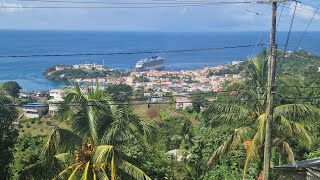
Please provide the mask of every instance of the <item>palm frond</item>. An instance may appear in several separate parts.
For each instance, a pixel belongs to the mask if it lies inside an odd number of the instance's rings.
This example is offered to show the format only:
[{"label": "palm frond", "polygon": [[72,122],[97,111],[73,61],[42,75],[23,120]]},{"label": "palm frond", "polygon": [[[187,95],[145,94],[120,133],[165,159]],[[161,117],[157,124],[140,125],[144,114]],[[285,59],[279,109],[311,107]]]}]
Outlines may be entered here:
[{"label": "palm frond", "polygon": [[76,168],[81,164],[79,163],[75,163],[77,164],[74,164],[68,167],[61,172],[56,176],[52,179],[57,180],[63,180],[68,179],[68,178],[72,173],[75,169]]},{"label": "palm frond", "polygon": [[97,170],[97,175],[98,179],[107,180],[109,180],[109,178],[107,174],[103,168],[99,168],[101,169]]},{"label": "palm frond", "polygon": [[240,128],[235,130],[233,134],[221,145],[217,148],[211,156],[207,163],[208,167],[211,167],[215,165],[222,156],[223,155],[228,151],[234,148],[242,142],[242,136],[246,134],[248,132],[248,128],[246,127],[242,127]]},{"label": "palm frond", "polygon": [[83,163],[82,163],[78,165],[72,172],[68,179],[69,180],[78,180],[78,178],[79,178],[77,173],[79,169],[83,166]]},{"label": "palm frond", "polygon": [[144,142],[151,142],[154,138],[156,135],[156,129],[154,125],[150,123],[146,122],[140,120],[138,116],[133,113],[132,110],[126,107],[122,107],[114,108],[113,106],[112,110],[114,119],[112,123],[107,129],[107,130],[103,136],[101,142],[107,144],[113,144],[114,146],[118,146],[128,141],[132,141],[142,139],[142,138],[147,141]]},{"label": "palm frond", "polygon": [[46,158],[54,157],[56,154],[70,152],[68,153],[73,153],[76,148],[80,146],[81,146],[82,140],[79,136],[72,132],[68,130],[64,129],[55,129],[51,134],[46,144],[43,153],[42,151],[42,156]]},{"label": "palm frond", "polygon": [[103,164],[108,162],[108,160],[114,156],[113,151],[114,151],[114,147],[110,145],[100,145],[102,146],[98,146],[95,151],[93,157],[93,164],[94,164],[99,167]]},{"label": "palm frond", "polygon": [[156,139],[157,135],[157,130],[155,124],[145,121],[140,121],[139,124],[142,128],[143,132],[143,137],[146,143],[151,144]]},{"label": "palm frond", "polygon": [[218,103],[214,103],[209,106],[203,111],[203,115],[206,117],[212,115],[212,114],[223,113],[227,114],[228,113],[248,114],[250,111],[242,106],[238,105],[230,104]]},{"label": "palm frond", "polygon": [[264,139],[265,133],[265,124],[267,119],[267,115],[265,114],[260,115],[257,119],[257,130],[256,134],[257,133],[255,137],[256,137],[255,141],[260,147],[263,146]]},{"label": "palm frond", "polygon": [[267,62],[265,55],[262,55],[251,59],[249,62],[249,64],[248,69],[254,85],[254,87],[259,87],[265,89],[267,77]]},{"label": "palm frond", "polygon": [[111,159],[111,179],[114,180],[116,179],[116,169],[115,160],[114,151]]},{"label": "palm frond", "polygon": [[127,174],[133,178],[137,180],[151,180],[151,178],[140,169],[127,161],[121,160],[118,161],[119,164],[119,168]]},{"label": "palm frond", "polygon": [[69,164],[74,162],[74,158],[73,154],[69,153],[59,153],[61,154],[57,154],[54,156],[59,162],[60,163],[65,164]]},{"label": "palm frond", "polygon": [[248,168],[250,163],[255,157],[259,157],[259,152],[261,147],[263,147],[263,145],[265,137],[265,125],[267,117],[266,114],[263,114],[258,117],[257,122],[258,125],[256,129],[257,129],[256,133],[250,144],[248,149],[247,149],[245,162],[243,170],[243,179],[245,179]]},{"label": "palm frond", "polygon": [[206,120],[208,121],[206,122],[212,126],[213,126],[217,124],[231,123],[233,122],[238,123],[242,123],[246,122],[250,119],[249,116],[242,114],[243,115],[236,113],[228,113],[226,114],[222,114],[212,115],[210,119]]},{"label": "palm frond", "polygon": [[290,145],[285,141],[279,138],[275,138],[274,141],[273,141],[276,146],[280,147],[283,153],[287,155],[288,159],[289,162],[293,162],[295,161],[294,157],[295,157],[292,149]]},{"label": "palm frond", "polygon": [[50,179],[60,172],[59,171],[59,169],[62,167],[59,167],[57,161],[56,163],[55,159],[51,159],[51,161],[49,161],[43,160],[35,164],[28,166],[22,170],[19,176],[19,179]]},{"label": "palm frond", "polygon": [[274,122],[274,127],[280,129],[282,129],[280,130],[289,136],[292,136],[293,134],[293,130],[291,125],[292,125],[286,117],[282,116],[279,116],[275,118],[273,122]]},{"label": "palm frond", "polygon": [[[110,105],[106,101],[110,99],[102,90],[92,88],[87,86],[86,88],[82,89],[77,84],[73,90],[69,92],[66,96],[66,102],[71,102],[80,103],[80,106],[72,109],[73,113],[70,117],[72,130],[82,137],[85,138],[90,137],[92,142],[95,144],[98,144],[100,139],[102,136],[106,127],[112,122],[111,117]],[[106,102],[100,102],[105,100]],[[103,133],[101,132],[103,129]]]},{"label": "palm frond", "polygon": [[216,104],[212,104],[205,108],[202,114],[206,119],[209,119],[213,121],[224,122],[228,122],[233,121],[231,122],[240,121],[245,122],[243,121],[247,120],[250,115],[250,110],[249,110],[242,106],[238,105],[227,104],[219,103],[214,103]]},{"label": "palm frond", "polygon": [[304,104],[288,104],[284,105],[281,105],[277,107],[274,108],[274,117],[281,116],[281,115],[291,120],[298,120],[306,118],[311,119],[315,119],[320,117],[320,112],[319,108],[316,108],[316,107]]},{"label": "palm frond", "polygon": [[275,126],[279,128],[280,128],[281,131],[279,133],[287,136],[292,137],[298,140],[303,145],[308,148],[310,147],[312,142],[311,138],[306,130],[303,125],[297,122],[291,121],[286,118],[287,117],[281,116],[275,119],[277,120],[274,122],[278,124],[274,125]]},{"label": "palm frond", "polygon": [[259,157],[259,150],[261,147],[261,140],[263,143],[264,137],[264,135],[262,136],[263,133],[259,132],[262,130],[262,131],[264,130],[264,126],[262,127],[261,125],[261,129],[257,132],[256,133],[253,139],[250,144],[249,148],[248,148],[246,153],[246,157],[243,170],[243,179],[247,178],[246,177],[246,174],[250,163],[255,157]]},{"label": "palm frond", "polygon": [[89,170],[91,170],[90,166],[90,162],[91,161],[87,162],[84,170],[82,175],[81,180],[88,180],[89,178],[90,176],[91,178]]}]

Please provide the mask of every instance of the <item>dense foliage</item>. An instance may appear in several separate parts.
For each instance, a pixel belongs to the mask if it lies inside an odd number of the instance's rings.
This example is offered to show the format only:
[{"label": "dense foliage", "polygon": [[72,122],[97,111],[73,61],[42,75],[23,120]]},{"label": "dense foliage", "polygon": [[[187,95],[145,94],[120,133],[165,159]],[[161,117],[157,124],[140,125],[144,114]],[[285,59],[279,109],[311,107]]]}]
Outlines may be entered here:
[{"label": "dense foliage", "polygon": [[2,84],[2,91],[6,94],[7,94],[13,97],[18,97],[19,95],[19,94],[21,87],[17,82],[13,81],[9,81]]},{"label": "dense foliage", "polygon": [[48,79],[58,81],[65,80],[69,80],[83,78],[94,78],[105,77],[109,76],[117,78],[127,76],[130,74],[127,71],[123,70],[118,70],[120,69],[114,70],[106,70],[102,71],[98,70],[75,69],[67,68],[63,70],[57,71],[55,70],[55,66],[53,67],[49,67],[46,71],[45,69],[44,75],[47,76]]},{"label": "dense foliage", "polygon": [[9,179],[12,175],[12,173],[10,169],[10,165],[14,159],[13,156],[14,145],[17,139],[18,135],[18,134],[13,125],[13,122],[16,120],[18,112],[16,108],[14,107],[3,106],[1,105],[13,103],[11,101],[11,100],[4,96],[0,94],[0,147],[0,179]]},{"label": "dense foliage", "polygon": [[[226,73],[236,73],[243,72],[246,76],[243,81],[231,82],[226,83],[224,89],[236,90],[229,93],[207,94],[197,92],[192,96],[193,106],[185,110],[175,110],[175,103],[159,105],[160,122],[153,122],[148,119],[142,120],[135,111],[135,107],[129,105],[132,97],[142,97],[144,92],[143,87],[133,89],[129,86],[122,84],[111,86],[104,90],[76,88],[68,92],[66,100],[72,103],[81,102],[79,106],[61,106],[59,112],[54,118],[66,123],[66,127],[57,127],[49,137],[33,136],[27,133],[20,136],[15,146],[15,163],[10,167],[16,179],[20,174],[20,178],[40,175],[40,179],[50,179],[55,176],[62,178],[72,177],[88,179],[96,173],[98,180],[104,177],[124,179],[183,179],[190,180],[207,179],[256,179],[261,176],[264,133],[266,94],[267,51],[231,70],[224,70],[213,75],[222,75]],[[293,160],[302,160],[320,156],[320,141],[319,104],[320,88],[314,88],[320,85],[318,67],[320,63],[320,59],[303,51],[288,53],[284,62],[280,53],[277,59],[283,64],[277,66],[282,69],[277,76],[275,92],[275,115],[273,130],[272,166],[287,163]],[[36,172],[42,172],[41,165],[52,173],[50,177]],[[301,59],[297,56],[309,57],[315,61]],[[11,145],[11,152],[16,138],[12,138]],[[12,153],[7,155],[12,161]],[[43,152],[42,147],[47,142]],[[46,162],[55,162],[47,165]],[[37,166],[28,166],[35,163]],[[277,174],[273,173],[275,180]],[[31,167],[31,171],[26,170]]]},{"label": "dense foliage", "polygon": [[136,77],[135,76],[134,81],[139,82],[147,82],[151,81],[147,78],[142,76],[137,76],[139,77]]}]

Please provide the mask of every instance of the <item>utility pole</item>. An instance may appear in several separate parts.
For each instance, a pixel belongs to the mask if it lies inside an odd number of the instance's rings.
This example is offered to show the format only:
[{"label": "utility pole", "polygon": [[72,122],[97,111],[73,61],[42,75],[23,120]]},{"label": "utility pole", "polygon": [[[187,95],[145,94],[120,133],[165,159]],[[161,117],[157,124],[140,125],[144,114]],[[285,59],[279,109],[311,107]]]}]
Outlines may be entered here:
[{"label": "utility pole", "polygon": [[263,178],[265,180],[269,180],[270,178],[270,163],[271,159],[272,137],[272,131],[273,111],[273,107],[274,91],[276,63],[276,49],[277,49],[275,40],[276,38],[276,29],[277,7],[277,1],[275,0],[271,0],[272,6],[272,20],[270,36],[270,55],[268,63],[268,72],[267,93],[267,102],[268,100],[266,112],[267,117],[265,127],[265,132],[264,153],[264,157]]}]

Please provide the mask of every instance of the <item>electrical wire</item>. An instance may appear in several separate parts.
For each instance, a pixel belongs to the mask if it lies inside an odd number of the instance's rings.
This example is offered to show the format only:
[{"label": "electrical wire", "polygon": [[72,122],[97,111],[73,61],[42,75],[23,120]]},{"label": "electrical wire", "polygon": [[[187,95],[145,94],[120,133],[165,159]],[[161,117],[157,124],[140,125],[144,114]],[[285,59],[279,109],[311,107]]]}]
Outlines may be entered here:
[{"label": "electrical wire", "polygon": [[81,1],[63,0],[18,0],[21,2],[33,2],[52,3],[61,3],[80,4],[102,4],[115,5],[113,4],[120,5],[118,4],[125,5],[163,5],[190,4],[207,4],[211,3],[216,4],[248,4],[257,1],[244,1],[240,2],[228,1],[204,1],[169,1],[165,2],[161,1],[149,2],[116,2],[96,1]]},{"label": "electrical wire", "polygon": [[320,7],[320,3],[319,6],[318,6],[313,14],[313,15],[308,24],[305,30],[300,38],[298,43],[295,49],[296,50],[297,50],[303,39],[310,26],[314,19]]},{"label": "electrical wire", "polygon": [[297,1],[294,2],[296,3],[295,8],[291,19],[290,26],[286,40],[286,42],[282,58],[282,63],[279,64],[279,69],[281,72],[281,68],[285,58],[288,45],[291,34],[292,29],[294,20],[295,18],[297,3]]},{"label": "electrical wire", "polygon": [[[256,43],[257,45],[261,43],[262,42],[260,42],[262,37],[263,31],[261,31],[259,35],[258,39]],[[253,57],[256,51],[256,47],[258,46],[254,46],[253,53],[252,51],[251,57]],[[268,11],[270,7],[271,6],[268,6],[265,11],[264,13],[265,15]]]},{"label": "electrical wire", "polygon": [[119,52],[99,53],[85,53],[65,54],[41,54],[21,55],[0,55],[0,58],[20,58],[39,57],[60,57],[79,56],[103,56],[122,55],[127,55],[142,54],[146,54],[165,53],[172,53],[189,52],[204,51],[219,50],[228,49],[245,48],[257,46],[264,46],[269,44],[265,44],[259,43],[261,44],[247,45],[232,46],[218,47],[207,48],[189,49],[167,50],[144,51],[126,52]]},{"label": "electrical wire", "polygon": [[277,27],[278,29],[279,25],[282,15],[284,7],[284,5],[286,4],[282,3],[282,7],[281,10],[277,23]]},{"label": "electrical wire", "polygon": [[[127,105],[131,106],[140,105],[149,105],[166,104],[170,104],[179,103],[183,104],[188,103],[205,103],[209,104],[218,103],[226,103],[226,101],[218,100],[213,100],[209,101],[183,101],[175,102],[177,101],[167,102],[135,102],[129,103],[131,102],[117,103],[108,103],[108,105],[113,106],[118,106]],[[52,105],[64,105],[72,107],[75,106],[87,106],[85,107],[92,106],[100,106],[97,104],[93,104],[87,103],[83,104],[75,102],[66,103],[64,102],[59,102],[61,103],[56,103]],[[0,106],[5,107],[26,107],[26,105],[10,104],[2,104]],[[233,102],[237,102],[239,101],[244,102],[253,101],[251,100],[236,100]],[[104,101],[96,101],[96,103],[104,103]],[[43,107],[47,107],[50,105],[43,105]],[[266,100],[264,99],[258,99],[261,100]],[[228,103],[233,103],[229,101]]]},{"label": "electrical wire", "polygon": [[312,14],[316,12],[317,16],[318,15],[320,15],[320,14],[317,13],[316,11],[301,7],[300,7],[297,5],[293,7],[290,7],[292,6],[286,3],[283,3],[290,6],[284,6],[284,8],[288,9],[292,9],[292,10],[296,8],[296,11],[304,12],[308,13],[312,13]]},{"label": "electrical wire", "polygon": [[[225,2],[200,3],[198,4],[192,3],[193,4],[188,3],[182,4],[173,4],[171,5],[167,3],[167,4],[142,4],[144,3],[136,4],[138,3],[132,4],[128,4],[127,2],[127,5],[132,5],[130,6],[25,6],[21,7],[6,5],[1,4],[0,8],[9,8],[7,9],[14,8],[37,9],[134,9],[153,8],[173,8],[180,7],[207,6],[226,5],[246,4],[256,4],[262,1],[248,1],[228,2],[224,1]],[[140,5],[138,6],[131,6],[133,5]],[[150,6],[150,5],[154,5],[155,6]],[[108,3],[111,5],[113,4]],[[124,5],[126,4],[121,4]]]}]

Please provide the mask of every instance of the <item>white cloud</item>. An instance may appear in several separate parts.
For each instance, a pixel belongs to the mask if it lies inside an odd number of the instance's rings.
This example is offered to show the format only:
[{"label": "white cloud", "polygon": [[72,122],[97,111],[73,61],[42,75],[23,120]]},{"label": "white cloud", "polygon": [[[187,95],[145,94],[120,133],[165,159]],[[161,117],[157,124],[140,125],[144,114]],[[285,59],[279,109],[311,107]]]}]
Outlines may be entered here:
[{"label": "white cloud", "polygon": [[[309,20],[313,17],[314,13],[316,10],[316,9],[310,6],[301,4],[302,3],[298,3],[297,5],[296,12],[296,17],[300,18],[304,20]],[[293,15],[295,7],[295,2],[292,2],[290,6],[290,10],[289,14],[292,15]],[[314,20],[320,20],[320,15],[318,14],[316,14],[314,18]]]},{"label": "white cloud", "polygon": [[23,11],[23,6],[19,4],[15,3],[0,3],[0,12],[11,13],[13,13]]}]

